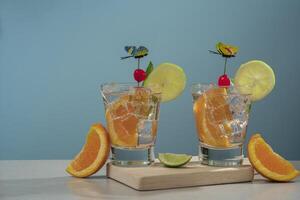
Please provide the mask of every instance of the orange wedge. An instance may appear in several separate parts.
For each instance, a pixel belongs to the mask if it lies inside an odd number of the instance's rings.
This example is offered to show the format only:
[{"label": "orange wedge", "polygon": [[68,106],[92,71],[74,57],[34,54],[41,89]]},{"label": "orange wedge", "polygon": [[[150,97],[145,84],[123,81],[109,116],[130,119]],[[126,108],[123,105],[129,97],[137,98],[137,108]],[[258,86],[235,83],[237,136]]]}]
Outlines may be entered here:
[{"label": "orange wedge", "polygon": [[110,147],[110,142],[108,133],[104,127],[100,124],[96,124],[91,126],[86,138],[86,142],[81,150],[71,162],[66,169],[68,173],[76,177],[87,177],[97,172],[105,163],[109,155]]},{"label": "orange wedge", "polygon": [[299,175],[299,171],[295,169],[293,165],[282,157],[273,151],[271,147],[267,144],[260,134],[254,134],[251,138],[248,144],[248,156],[251,163],[258,173],[259,173],[263,176],[273,181],[284,182],[290,181]]},{"label": "orange wedge", "polygon": [[224,122],[232,120],[232,115],[229,106],[226,102],[226,96],[227,92],[225,88],[212,88],[199,97],[194,103],[193,111],[195,116],[196,126],[198,134],[200,140],[206,144],[216,147],[229,147],[231,146],[227,135],[225,134],[230,134],[231,130],[230,126],[224,123]]}]

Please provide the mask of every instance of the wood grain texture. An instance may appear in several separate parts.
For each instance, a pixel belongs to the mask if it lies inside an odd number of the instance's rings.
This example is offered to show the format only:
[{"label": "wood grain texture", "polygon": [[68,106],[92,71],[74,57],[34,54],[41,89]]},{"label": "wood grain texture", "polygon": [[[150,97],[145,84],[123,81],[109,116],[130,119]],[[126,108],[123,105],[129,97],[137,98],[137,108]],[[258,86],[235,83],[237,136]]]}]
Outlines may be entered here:
[{"label": "wood grain texture", "polygon": [[137,190],[149,190],[166,189],[183,187],[198,186],[221,184],[231,183],[246,182],[252,181],[254,176],[254,171],[251,165],[246,161],[244,165],[239,167],[214,167],[210,166],[202,165],[198,162],[194,161],[189,163],[185,166],[180,168],[167,168],[163,166],[159,163],[156,163],[151,166],[147,167],[123,167],[115,166],[109,163],[107,165],[107,177],[108,177],[124,184]]}]

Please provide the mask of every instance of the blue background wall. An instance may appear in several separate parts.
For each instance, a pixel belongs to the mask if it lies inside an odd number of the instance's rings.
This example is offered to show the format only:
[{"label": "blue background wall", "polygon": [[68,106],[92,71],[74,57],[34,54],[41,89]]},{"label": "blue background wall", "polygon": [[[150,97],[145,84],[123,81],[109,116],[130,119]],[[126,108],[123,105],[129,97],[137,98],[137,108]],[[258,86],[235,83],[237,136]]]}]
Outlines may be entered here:
[{"label": "blue background wall", "polygon": [[104,114],[102,102],[99,93],[99,85],[104,82],[113,81],[131,81],[135,64],[133,60],[120,61],[120,56],[126,55],[123,49],[126,44],[145,45],[150,49],[150,55],[141,63],[145,66],[150,59],[156,64],[167,61],[176,63],[184,68],[188,78],[188,85],[183,95],[174,101],[161,106],[161,117],[156,152],[181,152],[197,154],[197,145],[189,87],[192,82],[209,82],[215,80],[222,71],[223,59],[208,53],[207,49],[213,49],[217,40],[234,44],[240,47],[239,55],[229,62],[229,74],[233,75],[240,64],[252,59],[262,59],[274,68],[277,80],[275,90],[263,101],[255,103],[251,117],[247,138],[254,132],[261,132],[268,142],[281,154],[289,159],[300,159],[299,104],[300,92],[299,88],[300,58],[299,54],[300,38],[300,1],[294,0],[286,1],[264,0],[242,1],[238,0],[222,1],[207,0],[203,1],[162,1],[158,0],[146,1],[50,0],[26,0],[0,0],[0,159],[69,159],[77,153],[84,142],[85,136],[91,124],[99,121],[104,122]]}]

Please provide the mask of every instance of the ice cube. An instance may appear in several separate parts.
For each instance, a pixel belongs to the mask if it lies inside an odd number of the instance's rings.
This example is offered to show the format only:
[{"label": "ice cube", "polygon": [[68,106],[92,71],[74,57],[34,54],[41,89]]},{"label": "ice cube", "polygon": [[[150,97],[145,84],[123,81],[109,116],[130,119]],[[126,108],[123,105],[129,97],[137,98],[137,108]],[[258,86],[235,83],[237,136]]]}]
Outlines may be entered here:
[{"label": "ice cube", "polygon": [[154,122],[153,120],[139,120],[137,127],[138,131],[138,143],[139,145],[143,145],[150,144],[154,142],[153,126]]}]

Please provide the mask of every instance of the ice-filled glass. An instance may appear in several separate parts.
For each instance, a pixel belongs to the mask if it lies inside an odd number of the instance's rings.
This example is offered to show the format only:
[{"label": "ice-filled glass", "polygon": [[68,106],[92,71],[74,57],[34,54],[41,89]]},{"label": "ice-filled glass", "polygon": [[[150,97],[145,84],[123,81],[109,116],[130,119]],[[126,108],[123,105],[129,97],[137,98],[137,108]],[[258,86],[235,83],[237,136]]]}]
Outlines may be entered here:
[{"label": "ice-filled glass", "polygon": [[154,160],[154,146],[156,138],[159,115],[160,99],[160,93],[154,92],[149,88],[138,86],[133,83],[109,83],[101,85],[101,92],[105,108],[105,116],[112,146],[112,163],[116,165],[129,166],[150,165]]},{"label": "ice-filled glass", "polygon": [[227,88],[225,87],[221,87],[211,84],[194,84],[191,90],[193,98],[193,109],[196,127],[199,140],[199,157],[203,164],[218,166],[230,166],[241,165],[243,160],[243,148],[242,148],[246,133],[251,103],[250,100],[250,95],[244,95],[239,93],[237,89],[232,86]]}]

